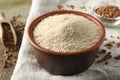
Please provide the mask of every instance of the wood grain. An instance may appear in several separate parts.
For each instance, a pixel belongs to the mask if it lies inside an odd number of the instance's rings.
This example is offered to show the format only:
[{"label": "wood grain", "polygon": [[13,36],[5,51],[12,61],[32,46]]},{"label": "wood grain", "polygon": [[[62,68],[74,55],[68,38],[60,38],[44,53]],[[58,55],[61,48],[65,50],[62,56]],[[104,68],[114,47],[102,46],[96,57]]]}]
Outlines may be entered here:
[{"label": "wood grain", "polygon": [[[6,17],[9,21],[10,19],[10,18],[16,14],[17,16],[17,14],[21,14],[22,15],[22,19],[21,20],[25,22],[27,19],[27,18],[31,4],[32,0],[1,0],[0,3],[0,11],[5,13],[6,15]],[[2,68],[1,66],[2,62],[4,59],[3,53],[5,49],[2,45],[0,40],[0,80],[10,80],[11,76],[12,76],[15,65],[15,64],[10,66],[7,68]],[[18,52],[15,53],[18,54]],[[24,12],[25,11],[27,12]]]}]

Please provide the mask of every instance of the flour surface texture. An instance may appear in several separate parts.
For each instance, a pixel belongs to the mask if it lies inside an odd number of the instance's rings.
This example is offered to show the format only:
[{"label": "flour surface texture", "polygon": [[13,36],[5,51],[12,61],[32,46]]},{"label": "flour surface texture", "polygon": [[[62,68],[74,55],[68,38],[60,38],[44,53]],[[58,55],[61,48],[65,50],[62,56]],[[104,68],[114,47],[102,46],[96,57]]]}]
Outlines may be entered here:
[{"label": "flour surface texture", "polygon": [[36,25],[33,31],[33,36],[36,43],[40,46],[47,49],[59,52],[73,52],[82,50],[88,48],[92,46],[99,40],[100,34],[100,30],[95,23],[82,16],[80,16],[73,14],[60,14],[62,15],[58,15],[50,16],[44,19]]}]

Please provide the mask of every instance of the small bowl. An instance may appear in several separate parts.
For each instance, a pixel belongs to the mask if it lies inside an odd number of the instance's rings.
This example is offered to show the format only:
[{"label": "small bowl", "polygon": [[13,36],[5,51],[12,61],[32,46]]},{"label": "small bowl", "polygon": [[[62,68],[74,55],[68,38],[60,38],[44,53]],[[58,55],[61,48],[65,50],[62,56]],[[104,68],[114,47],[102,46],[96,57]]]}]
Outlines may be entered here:
[{"label": "small bowl", "polygon": [[[86,70],[92,65],[95,60],[95,56],[98,51],[98,49],[103,42],[105,37],[105,31],[104,27],[100,21],[90,15],[87,14],[82,12],[74,11],[69,11],[66,10],[62,11],[56,11],[50,12],[40,16],[37,18],[29,25],[27,33],[28,37],[28,39],[30,43],[39,53],[33,53],[36,57],[37,60],[40,65],[40,67],[44,68],[47,71],[52,74],[59,75],[61,75],[66,76],[75,74],[80,73]],[[100,29],[100,38],[98,42],[93,46],[87,49],[81,50],[81,51],[62,53],[64,52],[57,52],[46,49],[42,47],[37,44],[36,43],[33,38],[33,33],[32,33],[35,26],[36,25],[42,20],[47,17],[50,16],[57,14],[67,14],[65,13],[70,14],[75,14],[81,16],[83,16],[94,22],[96,24],[97,24]]]},{"label": "small bowl", "polygon": [[[98,5],[93,8],[93,12],[96,18],[97,18],[102,22],[104,26],[108,27],[112,27],[119,26],[120,24],[120,17],[112,18],[104,17],[98,14],[97,14],[95,10],[101,6],[105,6],[110,5],[110,4],[105,4],[101,5]],[[111,5],[112,5],[113,4],[111,4]],[[118,7],[118,6],[117,5],[117,7]],[[119,9],[120,9],[120,8],[119,7]]]}]

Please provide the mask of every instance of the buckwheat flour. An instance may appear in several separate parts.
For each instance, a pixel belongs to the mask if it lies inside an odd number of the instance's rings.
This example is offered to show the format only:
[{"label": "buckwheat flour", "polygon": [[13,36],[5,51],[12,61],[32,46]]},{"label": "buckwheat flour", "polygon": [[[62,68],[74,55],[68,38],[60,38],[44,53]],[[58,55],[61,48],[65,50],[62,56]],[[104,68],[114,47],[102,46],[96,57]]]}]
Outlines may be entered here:
[{"label": "buckwheat flour", "polygon": [[97,25],[93,22],[89,20],[82,16],[80,16],[73,14],[60,14],[62,15],[57,15],[51,16],[47,18],[46,18],[36,25],[35,29],[33,31],[33,36],[35,40],[36,43],[40,45],[40,46],[45,48],[51,50],[59,52],[72,52],[82,50],[86,48],[88,48],[94,45],[98,40],[100,36],[99,26],[98,28]]}]

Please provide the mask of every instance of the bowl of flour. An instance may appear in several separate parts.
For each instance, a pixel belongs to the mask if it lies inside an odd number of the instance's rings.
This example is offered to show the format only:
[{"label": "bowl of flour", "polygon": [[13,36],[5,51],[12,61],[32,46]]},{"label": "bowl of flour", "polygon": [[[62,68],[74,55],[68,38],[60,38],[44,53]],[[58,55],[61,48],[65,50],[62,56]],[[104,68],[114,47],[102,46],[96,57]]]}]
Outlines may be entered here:
[{"label": "bowl of flour", "polygon": [[40,66],[41,67],[51,74],[60,75],[66,76],[71,75],[77,74],[83,72],[89,68],[91,66],[95,59],[95,56],[100,46],[103,42],[105,37],[105,30],[103,24],[98,20],[90,15],[87,14],[82,12],[74,11],[69,11],[63,10],[65,11],[56,11],[50,12],[40,16],[33,21],[29,26],[28,31],[28,39],[30,43],[37,52],[38,50],[38,53],[32,53],[35,55],[38,62]]}]

